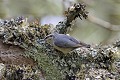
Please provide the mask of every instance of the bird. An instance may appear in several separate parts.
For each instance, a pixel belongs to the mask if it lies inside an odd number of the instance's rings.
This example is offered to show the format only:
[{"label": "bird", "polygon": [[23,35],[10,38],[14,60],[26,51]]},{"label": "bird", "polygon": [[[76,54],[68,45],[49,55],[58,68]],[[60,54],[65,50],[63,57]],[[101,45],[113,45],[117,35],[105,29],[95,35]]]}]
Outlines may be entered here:
[{"label": "bird", "polygon": [[48,35],[43,39],[48,43],[51,44],[53,47],[59,51],[60,51],[65,54],[66,54],[77,48],[82,47],[90,48],[89,47],[91,46],[89,44],[85,44],[85,43],[79,41],[71,36],[66,35],[64,34],[60,34],[56,32],[53,33]]}]

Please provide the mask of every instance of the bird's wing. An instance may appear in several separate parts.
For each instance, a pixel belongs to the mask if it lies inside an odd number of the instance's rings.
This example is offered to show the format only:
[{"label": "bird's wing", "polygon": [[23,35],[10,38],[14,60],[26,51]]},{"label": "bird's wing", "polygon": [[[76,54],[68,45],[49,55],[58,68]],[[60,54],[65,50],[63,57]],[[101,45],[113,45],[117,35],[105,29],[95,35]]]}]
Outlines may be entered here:
[{"label": "bird's wing", "polygon": [[62,34],[64,35],[61,35],[65,38],[66,38],[74,42],[74,43],[78,44],[81,43],[74,38],[70,36]]},{"label": "bird's wing", "polygon": [[54,44],[59,47],[66,48],[71,48],[80,47],[81,45],[76,43],[73,41],[69,39],[65,38],[58,39],[57,37],[57,40],[54,40]]}]

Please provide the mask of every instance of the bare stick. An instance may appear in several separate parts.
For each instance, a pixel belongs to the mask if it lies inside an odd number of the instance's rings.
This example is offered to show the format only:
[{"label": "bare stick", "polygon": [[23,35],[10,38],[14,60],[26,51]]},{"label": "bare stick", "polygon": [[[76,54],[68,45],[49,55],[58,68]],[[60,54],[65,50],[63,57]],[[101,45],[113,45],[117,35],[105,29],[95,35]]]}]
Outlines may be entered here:
[{"label": "bare stick", "polygon": [[100,26],[108,29],[114,31],[120,31],[120,25],[114,25],[110,23],[99,18],[95,17],[91,15],[89,15],[88,18],[89,21]]}]

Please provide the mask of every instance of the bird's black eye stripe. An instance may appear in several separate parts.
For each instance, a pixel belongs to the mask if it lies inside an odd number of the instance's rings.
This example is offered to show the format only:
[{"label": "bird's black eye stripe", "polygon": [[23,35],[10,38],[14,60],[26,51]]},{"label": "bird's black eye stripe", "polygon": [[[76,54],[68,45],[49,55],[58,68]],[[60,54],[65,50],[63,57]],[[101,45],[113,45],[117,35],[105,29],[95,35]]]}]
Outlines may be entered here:
[{"label": "bird's black eye stripe", "polygon": [[44,40],[45,40],[50,37],[53,37],[53,35],[49,35],[45,37]]}]

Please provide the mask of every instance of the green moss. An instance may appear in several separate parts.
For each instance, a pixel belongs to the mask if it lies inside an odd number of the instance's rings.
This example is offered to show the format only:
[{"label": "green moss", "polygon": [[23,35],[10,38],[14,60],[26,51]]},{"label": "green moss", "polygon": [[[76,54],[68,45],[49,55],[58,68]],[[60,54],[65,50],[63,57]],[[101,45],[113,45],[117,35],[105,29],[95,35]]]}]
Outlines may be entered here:
[{"label": "green moss", "polygon": [[34,47],[31,48],[25,52],[25,55],[30,57],[34,59],[36,62],[37,60],[38,66],[39,67],[43,70],[44,73],[43,73],[45,76],[46,80],[61,80],[62,78],[62,77],[58,69],[57,68],[52,62],[51,58],[47,57],[49,56],[44,53],[44,48],[43,48],[39,46],[39,47],[36,48]]}]

